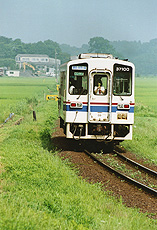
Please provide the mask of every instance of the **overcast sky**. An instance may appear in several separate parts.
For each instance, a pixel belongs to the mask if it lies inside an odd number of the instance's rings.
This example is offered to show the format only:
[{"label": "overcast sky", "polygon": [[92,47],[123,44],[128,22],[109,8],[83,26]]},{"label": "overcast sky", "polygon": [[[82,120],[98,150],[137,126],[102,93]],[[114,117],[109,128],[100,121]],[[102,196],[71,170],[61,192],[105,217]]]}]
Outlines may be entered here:
[{"label": "overcast sky", "polygon": [[44,41],[49,39],[62,44],[64,43],[73,46],[81,47],[83,44],[87,44],[89,42],[90,38],[98,36],[113,41],[121,40],[136,41],[146,42],[157,37],[157,0],[0,0],[0,36],[4,36],[15,39],[19,38],[26,43],[31,42]]}]

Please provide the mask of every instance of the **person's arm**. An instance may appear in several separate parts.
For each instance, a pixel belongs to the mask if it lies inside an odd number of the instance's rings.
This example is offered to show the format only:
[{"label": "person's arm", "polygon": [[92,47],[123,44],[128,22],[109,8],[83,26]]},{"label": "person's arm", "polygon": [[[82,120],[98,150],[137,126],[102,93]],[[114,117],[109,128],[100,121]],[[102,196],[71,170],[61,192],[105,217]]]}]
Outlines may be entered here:
[{"label": "person's arm", "polygon": [[105,90],[103,86],[101,88],[102,93],[104,94],[105,92]]},{"label": "person's arm", "polygon": [[99,87],[95,86],[94,91],[96,94],[97,94]]}]

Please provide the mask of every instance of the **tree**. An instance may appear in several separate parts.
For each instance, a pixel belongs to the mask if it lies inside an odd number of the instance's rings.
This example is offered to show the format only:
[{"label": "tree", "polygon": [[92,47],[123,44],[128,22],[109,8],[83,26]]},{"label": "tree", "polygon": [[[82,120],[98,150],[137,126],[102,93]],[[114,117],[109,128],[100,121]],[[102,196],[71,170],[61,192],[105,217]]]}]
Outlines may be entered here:
[{"label": "tree", "polygon": [[92,37],[88,43],[89,47],[89,52],[100,53],[110,53],[114,55],[116,54],[116,52],[114,48],[107,39],[105,39],[102,37],[93,37],[93,39]]},{"label": "tree", "polygon": [[12,42],[12,38],[8,38],[3,36],[0,36],[0,43],[7,44],[8,44]]},{"label": "tree", "polygon": [[70,60],[70,55],[68,53],[62,52],[61,54],[56,57],[59,59],[60,59],[62,64]]},{"label": "tree", "polygon": [[17,69],[16,63],[14,59],[9,58],[5,58],[5,59],[0,58],[0,66],[3,67],[7,67],[9,69]]}]

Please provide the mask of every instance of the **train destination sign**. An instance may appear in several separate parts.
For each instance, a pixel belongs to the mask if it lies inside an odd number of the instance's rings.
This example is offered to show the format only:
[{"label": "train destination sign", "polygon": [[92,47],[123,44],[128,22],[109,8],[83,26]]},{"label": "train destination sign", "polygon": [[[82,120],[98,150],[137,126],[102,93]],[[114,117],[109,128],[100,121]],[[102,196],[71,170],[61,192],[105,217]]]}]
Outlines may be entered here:
[{"label": "train destination sign", "polygon": [[87,66],[72,66],[72,70],[83,70],[83,71],[87,70]]},{"label": "train destination sign", "polygon": [[84,72],[74,72],[74,76],[84,76]]}]

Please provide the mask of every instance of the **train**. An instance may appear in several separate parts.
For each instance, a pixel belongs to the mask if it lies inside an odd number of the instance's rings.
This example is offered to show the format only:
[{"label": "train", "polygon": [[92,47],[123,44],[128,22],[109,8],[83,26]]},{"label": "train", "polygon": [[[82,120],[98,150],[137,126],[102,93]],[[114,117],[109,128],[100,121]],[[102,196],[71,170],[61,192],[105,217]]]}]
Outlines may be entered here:
[{"label": "train", "polygon": [[135,99],[134,101],[135,77],[135,65],[126,59],[122,60],[115,57],[111,54],[91,53],[81,53],[76,60],[72,60],[60,66],[60,84],[58,102],[58,106],[60,123],[60,127],[63,128],[66,138],[69,138],[77,140],[94,140],[118,143],[125,140],[131,140],[133,135],[134,113]]}]

